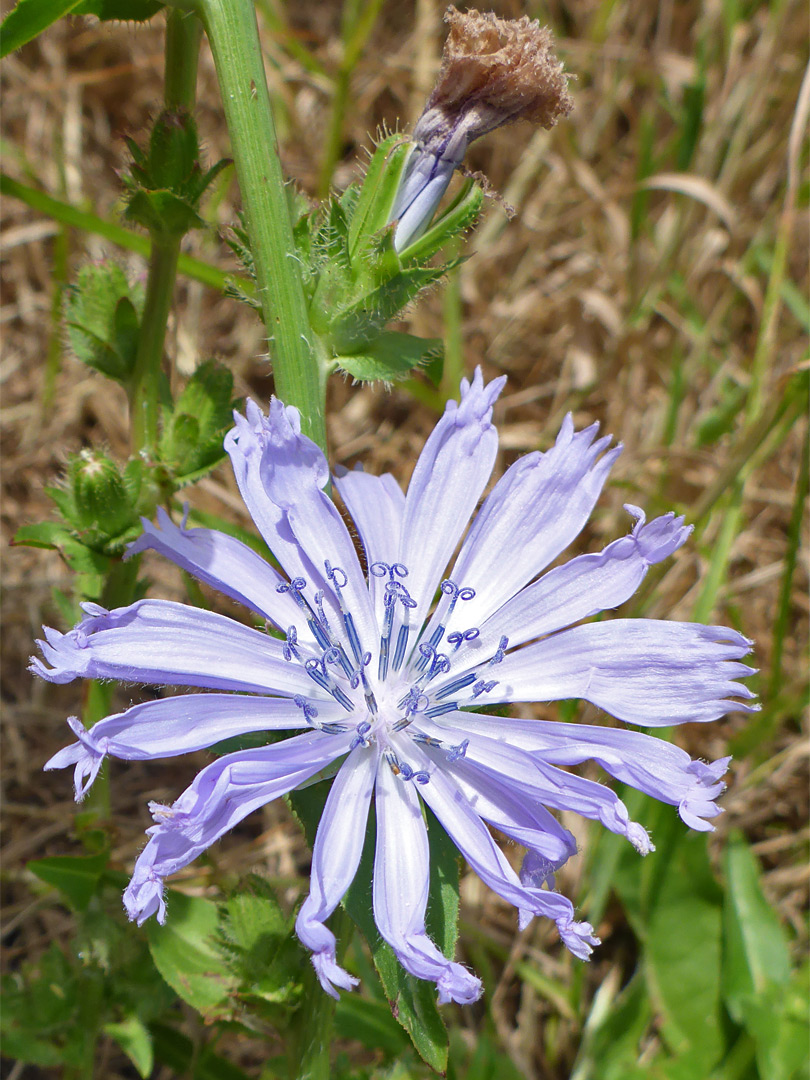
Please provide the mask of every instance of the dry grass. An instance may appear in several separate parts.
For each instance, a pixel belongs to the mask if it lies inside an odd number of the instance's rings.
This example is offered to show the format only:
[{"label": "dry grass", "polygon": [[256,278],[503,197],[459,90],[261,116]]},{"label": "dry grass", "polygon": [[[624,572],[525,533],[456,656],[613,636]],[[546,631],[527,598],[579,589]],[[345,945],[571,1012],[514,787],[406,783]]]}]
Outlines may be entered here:
[{"label": "dry grass", "polygon": [[[807,426],[803,416],[775,422],[752,458],[752,430],[775,412],[790,374],[806,362],[806,337],[798,319],[807,293],[807,178],[788,189],[788,141],[803,76],[803,51],[785,46],[807,38],[805,4],[749,5],[732,27],[725,20],[730,4],[581,0],[569,5],[496,4],[498,15],[545,14],[557,28],[559,51],[577,77],[573,117],[551,133],[509,129],[476,144],[471,161],[519,212],[511,224],[490,204],[460,277],[465,364],[510,377],[495,415],[503,440],[499,471],[520,453],[549,443],[566,409],[580,426],[598,418],[627,447],[581,545],[593,551],[627,527],[621,503],[641,503],[651,514],[676,505],[699,524],[693,541],[661,579],[645,610],[659,617],[691,618],[697,604],[754,637],[763,690],[769,684],[795,488]],[[32,899],[25,860],[71,849],[71,804],[66,777],[40,773],[42,762],[64,742],[63,716],[77,709],[76,690],[33,683],[24,667],[41,622],[54,622],[51,588],[70,589],[69,575],[55,554],[7,546],[17,527],[50,514],[44,488],[55,481],[67,454],[92,442],[125,457],[126,402],[103,380],[63,355],[52,401],[45,404],[46,360],[62,339],[52,315],[61,228],[11,199],[4,200],[2,420],[5,603],[3,673],[5,810],[4,882],[10,967],[65,932],[65,915]],[[74,21],[60,23],[4,64],[5,171],[105,217],[114,215],[126,134],[139,134],[160,105],[162,30]],[[807,561],[803,545],[794,574],[777,700],[768,700],[760,721],[739,716],[683,736],[693,754],[715,758],[730,744],[738,749],[721,829],[742,827],[766,864],[766,892],[802,938],[807,885],[807,747],[802,715],[807,649]],[[388,6],[354,75],[344,154],[335,182],[349,182],[378,123],[413,123],[438,62],[441,4],[420,1]],[[493,1014],[509,1054],[527,1076],[568,1075],[575,1025],[562,1019],[557,1073],[535,1055],[536,1031],[554,1007],[517,986],[512,965],[524,955],[552,975],[565,964],[544,928],[515,939],[512,917],[471,877],[464,887],[465,919],[485,925],[510,956],[493,1001]],[[435,417],[404,391],[356,390],[337,380],[330,390],[330,434],[334,460],[406,477]],[[253,313],[192,282],[180,281],[169,349],[182,370],[213,354],[232,366],[240,393],[266,400],[273,389]],[[269,33],[265,40],[287,171],[309,193],[316,188],[328,112],[329,79],[307,70]],[[307,854],[283,807],[273,807],[216,856],[221,872],[258,864],[299,892]],[[141,842],[147,798],[168,799],[191,774],[191,763],[119,767],[112,786],[117,861],[129,865]],[[294,5],[292,33],[331,72],[336,67],[339,4],[305,2]],[[203,52],[198,120],[212,160],[228,152],[211,59]],[[222,468],[192,496],[214,512],[245,519],[231,479]],[[85,260],[115,255],[142,273],[143,264],[88,235],[67,235],[68,281]],[[442,334],[442,298],[438,292],[410,314],[407,325],[420,334]],[[779,229],[788,245],[784,284],[773,311],[767,285]],[[195,254],[229,268],[225,247],[213,230],[192,240]],[[699,130],[689,154],[690,105],[701,77],[705,80]],[[235,220],[238,192],[232,183],[216,211],[220,226]],[[163,596],[180,586],[157,562],[148,565]],[[724,544],[727,559],[710,594],[703,585]],[[746,484],[736,505],[727,489],[741,470]],[[738,514],[732,537],[723,533],[729,512]],[[576,891],[575,866],[562,888]],[[718,499],[707,508],[705,493],[718,487]],[[806,170],[806,152],[793,165]]]}]

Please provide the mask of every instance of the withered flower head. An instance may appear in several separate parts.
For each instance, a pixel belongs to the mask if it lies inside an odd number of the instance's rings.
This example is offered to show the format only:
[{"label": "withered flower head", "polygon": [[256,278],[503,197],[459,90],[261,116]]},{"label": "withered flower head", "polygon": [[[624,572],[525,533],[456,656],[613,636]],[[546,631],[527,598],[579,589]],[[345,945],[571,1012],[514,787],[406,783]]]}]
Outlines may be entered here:
[{"label": "withered flower head", "polygon": [[400,251],[426,228],[455,170],[462,162],[469,143],[494,129],[517,120],[526,120],[549,129],[574,106],[567,89],[568,77],[552,52],[553,40],[550,30],[525,16],[517,20],[506,20],[472,10],[463,13],[450,5],[444,17],[450,27],[437,83],[412,133],[415,146],[398,192],[392,219],[400,218],[394,244]]}]

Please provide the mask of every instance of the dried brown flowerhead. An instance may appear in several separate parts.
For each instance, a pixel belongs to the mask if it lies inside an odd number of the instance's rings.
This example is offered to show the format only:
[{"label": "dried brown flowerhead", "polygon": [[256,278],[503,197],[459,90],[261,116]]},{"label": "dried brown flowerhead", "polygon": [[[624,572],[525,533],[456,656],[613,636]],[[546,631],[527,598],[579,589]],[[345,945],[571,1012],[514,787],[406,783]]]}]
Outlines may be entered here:
[{"label": "dried brown flowerhead", "polygon": [[455,169],[461,165],[469,143],[494,129],[522,119],[549,129],[574,106],[567,89],[568,77],[554,55],[551,31],[525,16],[517,20],[506,20],[472,10],[462,13],[451,5],[444,14],[450,30],[445,46],[438,80],[413,133],[414,148],[403,176],[390,220],[398,220],[394,245],[400,251],[421,234],[428,225]]},{"label": "dried brown flowerhead", "polygon": [[525,16],[517,20],[504,20],[491,13],[480,13],[473,10],[463,13],[451,5],[444,14],[450,30],[445,46],[438,80],[414,131],[416,143],[429,142],[431,150],[438,139],[446,137],[455,142],[463,134],[465,144],[502,125],[519,120],[527,120],[548,129],[572,110],[573,104],[567,89],[568,77],[554,55],[552,31]]}]

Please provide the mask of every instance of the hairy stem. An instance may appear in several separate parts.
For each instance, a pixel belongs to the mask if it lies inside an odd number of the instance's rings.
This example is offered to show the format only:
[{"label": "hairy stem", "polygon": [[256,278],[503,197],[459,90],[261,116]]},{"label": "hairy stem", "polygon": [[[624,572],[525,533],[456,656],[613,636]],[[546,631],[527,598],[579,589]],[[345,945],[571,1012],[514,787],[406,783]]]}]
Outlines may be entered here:
[{"label": "hairy stem", "polygon": [[[157,442],[161,373],[167,324],[173,296],[182,237],[154,237],[150,257],[145,301],[130,394],[133,451],[153,452]],[[165,49],[165,107],[192,109],[194,105],[201,27],[195,15],[177,9],[170,9],[167,16],[167,29]]]},{"label": "hairy stem", "polygon": [[195,0],[214,56],[253,256],[258,290],[271,352],[276,393],[287,405],[295,405],[301,413],[303,431],[326,450],[325,407],[326,371],[314,350],[305,295],[297,264],[289,209],[261,52],[253,0]]}]

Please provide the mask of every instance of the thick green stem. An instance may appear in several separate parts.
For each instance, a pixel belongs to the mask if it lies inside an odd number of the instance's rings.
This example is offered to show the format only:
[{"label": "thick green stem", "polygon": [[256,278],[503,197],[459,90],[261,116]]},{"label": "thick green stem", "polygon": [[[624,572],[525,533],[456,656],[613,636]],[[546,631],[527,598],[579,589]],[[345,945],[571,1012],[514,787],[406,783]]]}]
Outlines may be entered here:
[{"label": "thick green stem", "polygon": [[325,415],[326,370],[319,362],[314,346],[302,281],[298,270],[287,196],[280,160],[252,0],[195,0],[208,37],[216,67],[253,255],[258,292],[270,345],[276,393],[285,404],[297,406],[301,414],[303,431],[326,450]]},{"label": "thick green stem", "polygon": [[[145,451],[151,456],[157,442],[161,373],[167,324],[172,303],[182,236],[165,237],[154,234],[150,258],[146,294],[130,395],[133,451]],[[171,109],[180,108],[191,110],[194,106],[201,28],[199,21],[193,14],[172,8],[168,13],[165,52],[165,106]]]}]

